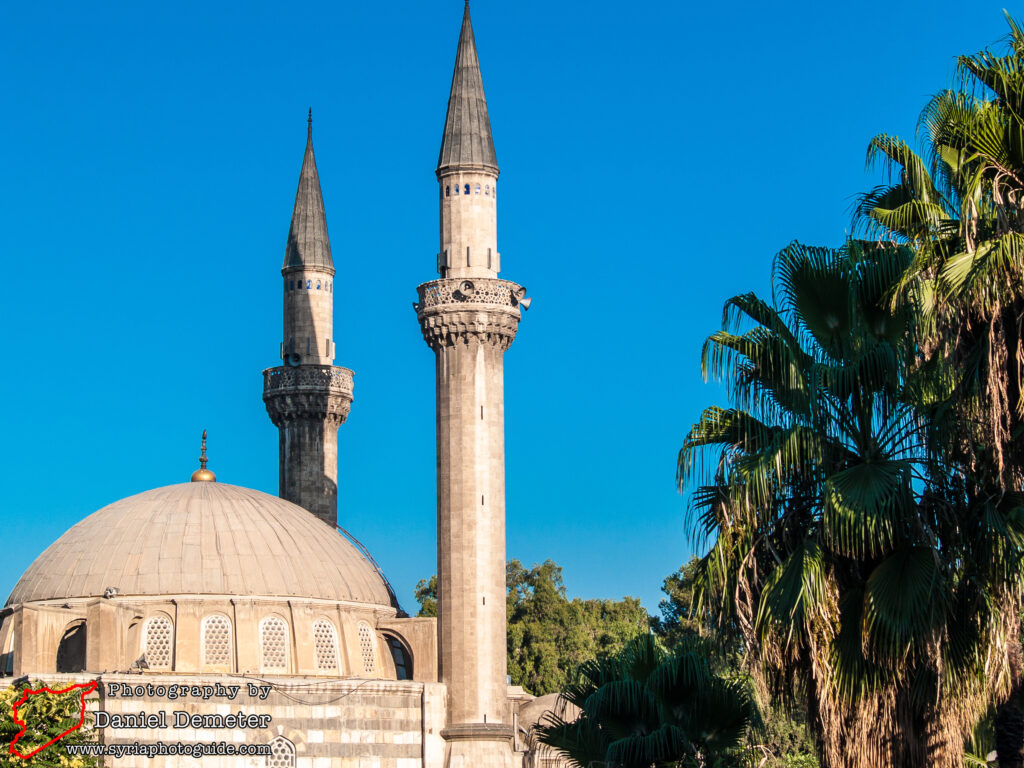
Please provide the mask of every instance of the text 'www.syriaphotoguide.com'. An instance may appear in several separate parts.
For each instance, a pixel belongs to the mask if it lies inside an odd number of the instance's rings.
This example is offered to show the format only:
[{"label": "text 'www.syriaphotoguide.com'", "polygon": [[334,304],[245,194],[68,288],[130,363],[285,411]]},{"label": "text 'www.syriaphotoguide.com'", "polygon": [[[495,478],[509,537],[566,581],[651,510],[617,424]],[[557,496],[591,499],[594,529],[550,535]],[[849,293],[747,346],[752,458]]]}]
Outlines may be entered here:
[{"label": "text 'www.syriaphotoguide.com'", "polygon": [[132,756],[140,756],[152,758],[160,756],[174,756],[181,755],[195,757],[210,755],[239,756],[268,756],[272,754],[270,744],[236,744],[224,742],[187,744],[159,742],[151,743],[141,743],[135,742],[124,744],[70,744],[65,746],[66,753],[70,756],[109,756],[117,758]]}]

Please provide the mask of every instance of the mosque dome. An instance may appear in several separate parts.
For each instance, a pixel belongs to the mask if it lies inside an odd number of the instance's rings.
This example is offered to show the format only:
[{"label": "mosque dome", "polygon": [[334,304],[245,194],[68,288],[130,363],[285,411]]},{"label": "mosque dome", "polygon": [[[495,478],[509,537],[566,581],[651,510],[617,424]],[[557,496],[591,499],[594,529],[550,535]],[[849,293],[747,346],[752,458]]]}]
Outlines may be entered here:
[{"label": "mosque dome", "polygon": [[7,606],[40,601],[98,597],[113,587],[118,597],[187,595],[298,598],[391,607],[395,604],[389,587],[377,568],[347,539],[306,510],[290,502],[259,491],[216,482],[192,482],[158,488],[117,501],[92,514],[68,530],[30,565],[8,598]]}]

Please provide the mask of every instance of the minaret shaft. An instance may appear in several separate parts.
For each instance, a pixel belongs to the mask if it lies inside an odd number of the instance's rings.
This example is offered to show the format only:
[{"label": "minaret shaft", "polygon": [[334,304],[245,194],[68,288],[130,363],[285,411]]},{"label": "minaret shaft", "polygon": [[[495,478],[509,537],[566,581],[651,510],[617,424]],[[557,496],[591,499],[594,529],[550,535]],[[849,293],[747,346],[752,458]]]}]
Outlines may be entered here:
[{"label": "minaret shaft", "polygon": [[337,494],[338,472],[337,431],[344,418],[340,414],[316,413],[321,404],[315,401],[331,398],[329,394],[313,393],[299,398],[293,393],[289,396],[292,401],[306,398],[314,408],[302,408],[280,420],[279,429],[279,496],[301,506],[331,525],[337,525]]},{"label": "minaret shaft", "polygon": [[510,767],[512,730],[507,695],[505,555],[504,410],[503,355],[514,339],[520,319],[520,286],[501,279],[473,278],[473,293],[467,294],[464,280],[446,278],[419,285],[416,309],[424,337],[435,353],[436,384],[439,674],[447,689],[446,765]]},{"label": "minaret shaft", "polygon": [[505,525],[503,382],[503,348],[471,338],[468,342],[440,348],[436,352],[437,426],[438,556],[441,679],[449,684],[449,723],[474,723],[508,723],[506,677]]}]

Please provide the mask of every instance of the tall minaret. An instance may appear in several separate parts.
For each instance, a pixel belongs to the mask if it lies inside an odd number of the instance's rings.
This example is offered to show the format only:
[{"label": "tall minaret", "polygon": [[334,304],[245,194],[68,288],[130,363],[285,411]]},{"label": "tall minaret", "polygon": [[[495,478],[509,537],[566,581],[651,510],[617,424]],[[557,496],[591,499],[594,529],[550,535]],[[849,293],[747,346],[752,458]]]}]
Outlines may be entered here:
[{"label": "tall minaret", "polygon": [[423,334],[436,356],[439,671],[448,693],[446,767],[510,766],[512,730],[507,697],[506,672],[505,509],[504,464],[503,355],[515,337],[525,290],[510,281],[498,279],[499,261],[496,239],[496,185],[498,170],[467,0],[459,41],[438,167],[441,231],[438,270],[442,278],[419,285],[416,310]]},{"label": "tall minaret", "polygon": [[282,270],[283,280],[284,325],[280,353],[284,366],[264,370],[264,401],[271,419],[279,429],[279,496],[302,506],[332,526],[337,526],[337,480],[338,476],[337,431],[349,413],[353,388],[353,372],[333,365],[335,346],[333,336],[333,306],[334,270],[319,179],[313,151],[311,110],[305,151]]}]

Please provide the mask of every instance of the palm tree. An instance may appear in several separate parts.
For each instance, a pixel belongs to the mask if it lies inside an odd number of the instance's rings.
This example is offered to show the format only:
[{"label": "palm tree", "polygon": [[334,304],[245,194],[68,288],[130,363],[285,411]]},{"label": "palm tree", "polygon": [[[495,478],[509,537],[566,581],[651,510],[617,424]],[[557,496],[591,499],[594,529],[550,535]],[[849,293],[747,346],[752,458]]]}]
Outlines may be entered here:
[{"label": "palm tree", "polygon": [[680,765],[707,766],[736,765],[738,750],[757,711],[743,681],[713,675],[708,661],[710,650],[702,639],[692,636],[684,638],[674,653],[667,652],[652,634],[638,636],[615,657],[592,660],[581,665],[574,680],[561,695],[555,712],[548,713],[536,728],[536,738],[581,768],[598,765],[610,768],[673,768]]},{"label": "palm tree", "polygon": [[774,269],[775,296],[771,304],[750,293],[729,299],[722,317],[725,328],[708,338],[702,355],[704,372],[731,383],[732,408],[708,407],[688,433],[679,457],[679,486],[699,482],[693,497],[695,533],[715,539],[702,563],[699,585],[704,599],[720,599],[722,619],[737,625],[760,683],[768,690],[802,695],[820,741],[822,763],[830,768],[960,766],[965,735],[986,709],[996,687],[1006,687],[1005,654],[999,655],[1002,584],[1021,584],[1007,563],[1018,562],[1024,527],[1018,497],[976,498],[976,481],[935,449],[939,407],[947,401],[953,381],[943,366],[922,360],[915,341],[923,296],[908,290],[896,302],[890,297],[915,256],[910,247],[852,241],[839,250],[792,245],[778,255]]},{"label": "palm tree", "polygon": [[1024,383],[1024,358],[1020,328],[1024,313],[1024,33],[1008,14],[1010,53],[1001,57],[987,51],[959,58],[960,89],[940,91],[923,110],[920,121],[932,174],[925,171],[925,163],[899,139],[883,135],[872,140],[868,153],[869,166],[879,160],[888,171],[900,175],[897,183],[878,187],[862,197],[854,215],[855,227],[912,245],[916,256],[904,282],[928,288],[937,341],[949,350],[955,366],[969,365],[960,391],[963,408],[974,409],[972,422],[980,426],[979,441],[995,450],[1004,488],[1019,488],[1024,478],[1024,451],[1021,444]]},{"label": "palm tree", "polygon": [[[1010,16],[1009,53],[1001,56],[987,51],[959,58],[960,89],[940,91],[927,105],[920,119],[931,170],[902,142],[889,136],[875,137],[869,150],[869,164],[880,157],[890,172],[898,171],[899,182],[877,188],[862,197],[854,221],[863,230],[912,245],[916,255],[902,285],[930,297],[922,349],[929,358],[941,358],[958,374],[944,421],[946,449],[989,481],[988,495],[1019,491],[1024,480],[1024,190],[1024,33]],[[1024,743],[1024,717],[1020,708],[1022,668],[1019,635],[1020,597],[1003,593],[1010,628],[1006,644],[1012,685],[1001,698],[995,722],[1000,765],[1021,768]]]}]

